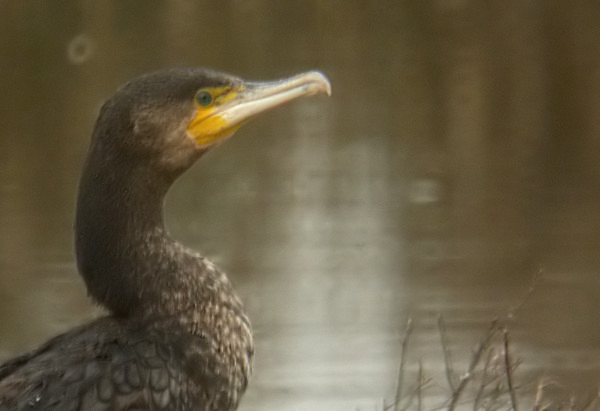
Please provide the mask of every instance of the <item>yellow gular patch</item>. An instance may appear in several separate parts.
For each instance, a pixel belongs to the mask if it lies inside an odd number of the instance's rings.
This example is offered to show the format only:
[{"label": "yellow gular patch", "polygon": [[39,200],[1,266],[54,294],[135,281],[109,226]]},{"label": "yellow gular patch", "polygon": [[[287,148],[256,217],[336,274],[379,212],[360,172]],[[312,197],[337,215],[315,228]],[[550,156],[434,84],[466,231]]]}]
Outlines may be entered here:
[{"label": "yellow gular patch", "polygon": [[204,106],[195,101],[196,113],[188,125],[187,130],[188,134],[200,145],[209,145],[214,144],[234,133],[240,127],[237,124],[232,126],[222,117],[218,113],[218,107],[234,99],[238,95],[238,91],[229,87],[204,88],[203,91],[208,92],[213,96],[213,101],[209,106]]},{"label": "yellow gular patch", "polygon": [[206,109],[204,110],[198,110],[188,127],[188,132],[197,143],[201,145],[207,145],[212,144],[221,139],[223,134],[227,133],[228,130],[227,123],[222,117],[217,114],[210,114],[206,112],[214,112],[214,109]]}]

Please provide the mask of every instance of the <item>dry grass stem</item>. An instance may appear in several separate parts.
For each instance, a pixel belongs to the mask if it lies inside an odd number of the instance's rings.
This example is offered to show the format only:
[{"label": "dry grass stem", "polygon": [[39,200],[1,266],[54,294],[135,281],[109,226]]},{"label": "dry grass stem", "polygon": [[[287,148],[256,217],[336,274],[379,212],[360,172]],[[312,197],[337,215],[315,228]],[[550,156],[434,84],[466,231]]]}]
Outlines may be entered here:
[{"label": "dry grass stem", "polygon": [[600,387],[598,391],[596,394],[593,398],[591,398],[589,402],[583,406],[582,410],[585,411],[590,411],[600,409]]},{"label": "dry grass stem", "polygon": [[451,391],[455,391],[455,375],[453,369],[451,355],[447,338],[447,334],[444,320],[441,314],[438,317],[438,326],[441,343],[445,365],[445,373],[447,381]]},{"label": "dry grass stem", "polygon": [[[407,322],[405,327],[403,340],[401,346],[400,364],[399,366],[396,390],[394,403],[392,405],[395,411],[399,411],[400,404],[402,399],[403,385],[404,374],[406,358],[407,348],[408,350],[408,344],[413,328],[413,322],[412,318],[408,318]],[[388,410],[391,406],[387,408]]]},{"label": "dry grass stem", "polygon": [[424,377],[423,369],[423,365],[421,360],[419,360],[419,368],[418,373],[419,387],[422,389],[419,389],[418,393],[417,402],[418,400],[417,407],[418,411],[422,411],[423,409],[423,389],[426,383]]},{"label": "dry grass stem", "polygon": [[497,378],[490,373],[491,363],[492,365],[492,360],[496,355],[495,350],[491,349],[488,352],[481,377],[481,382],[478,390],[474,399],[473,410],[476,411],[480,408],[480,404],[487,386]]},{"label": "dry grass stem", "polygon": [[[530,383],[521,384],[517,371],[520,361],[513,358],[509,326],[528,301],[536,289],[543,275],[540,268],[534,276],[526,293],[510,310],[492,321],[471,354],[467,368],[460,376],[454,368],[446,324],[443,315],[438,315],[437,322],[443,357],[445,383],[441,388],[449,391],[444,400],[433,407],[426,403],[427,397],[426,389],[431,389],[433,379],[427,376],[421,360],[419,360],[416,376],[411,372],[411,380],[407,383],[405,374],[408,360],[409,341],[413,332],[413,318],[407,320],[401,345],[400,362],[394,400],[391,404],[383,403],[383,411],[434,410],[446,410],[451,411],[468,407],[474,411],[487,410],[493,411],[504,410],[520,411],[524,407],[532,411],[570,410],[585,411],[600,411],[600,389],[586,402],[582,402],[573,397],[568,398],[557,382],[545,377],[538,380],[536,387]],[[524,392],[534,390],[533,405],[529,402],[519,404],[519,400],[524,400]]]},{"label": "dry grass stem", "polygon": [[509,335],[508,331],[505,327],[503,330],[504,356],[504,361],[505,373],[508,387],[508,391],[510,396],[512,409],[515,411],[518,411],[518,407],[517,402],[515,389],[512,375],[513,365],[510,357],[509,342]]},{"label": "dry grass stem", "polygon": [[488,331],[480,343],[473,355],[469,366],[467,372],[461,376],[459,385],[452,393],[452,395],[448,409],[450,411],[454,410],[458,402],[460,397],[469,383],[473,378],[475,369],[479,363],[482,355],[488,348],[493,338],[498,331],[498,321],[497,319],[492,322]]},{"label": "dry grass stem", "polygon": [[408,395],[404,401],[404,405],[400,409],[401,411],[405,411],[409,409],[416,399],[418,404],[419,399],[422,395],[423,391],[432,380],[431,378],[423,378],[423,381],[419,380],[414,388],[410,390],[410,394]]},{"label": "dry grass stem", "polygon": [[523,308],[530,299],[532,294],[535,292],[543,278],[543,268],[539,267],[532,277],[530,284],[527,290],[521,299],[517,303],[515,306],[508,310],[506,317],[509,321],[515,318],[516,316]]}]

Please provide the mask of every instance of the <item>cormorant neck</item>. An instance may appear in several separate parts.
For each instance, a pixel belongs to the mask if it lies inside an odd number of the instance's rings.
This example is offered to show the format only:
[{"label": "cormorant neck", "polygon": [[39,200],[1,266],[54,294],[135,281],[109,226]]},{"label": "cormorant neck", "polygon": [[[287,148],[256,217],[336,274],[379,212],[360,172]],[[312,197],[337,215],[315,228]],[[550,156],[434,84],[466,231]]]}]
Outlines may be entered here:
[{"label": "cormorant neck", "polygon": [[215,375],[227,371],[229,380],[241,391],[245,388],[250,371],[253,346],[250,324],[242,305],[225,274],[204,258],[171,239],[163,225],[163,200],[176,175],[161,174],[155,169],[140,166],[119,156],[112,156],[98,147],[92,147],[85,165],[80,185],[76,216],[75,237],[78,268],[85,281],[89,294],[115,316],[128,319],[128,326],[140,325],[146,330],[153,328],[158,331],[192,336],[203,343],[185,353],[197,367],[206,367],[205,362],[198,365],[197,361],[207,355],[206,346],[210,351],[210,358],[214,359]]},{"label": "cormorant neck", "polygon": [[172,180],[149,167],[143,167],[119,157],[109,155],[99,147],[91,149],[85,164],[80,184],[75,223],[75,239],[78,268],[86,283],[89,294],[113,313],[119,315],[129,315],[141,308],[144,288],[150,288],[152,280],[170,265],[169,260],[178,259],[173,253],[173,241],[165,231],[163,219],[163,202]]}]

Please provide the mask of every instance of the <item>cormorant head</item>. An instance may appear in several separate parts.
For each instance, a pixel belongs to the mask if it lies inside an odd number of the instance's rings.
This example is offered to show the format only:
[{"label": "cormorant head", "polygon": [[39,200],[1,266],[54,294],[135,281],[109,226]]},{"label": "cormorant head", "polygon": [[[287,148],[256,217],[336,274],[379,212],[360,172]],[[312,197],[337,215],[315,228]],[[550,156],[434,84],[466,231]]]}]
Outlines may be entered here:
[{"label": "cormorant head", "polygon": [[97,123],[92,142],[92,151],[102,149],[104,158],[107,151],[133,165],[151,165],[176,176],[191,165],[201,154],[234,134],[243,123],[260,113],[300,97],[323,92],[330,95],[330,83],[320,72],[308,72],[286,79],[270,82],[246,82],[239,78],[221,73],[204,69],[174,69],[144,75],[122,86],[117,92],[103,107]]}]

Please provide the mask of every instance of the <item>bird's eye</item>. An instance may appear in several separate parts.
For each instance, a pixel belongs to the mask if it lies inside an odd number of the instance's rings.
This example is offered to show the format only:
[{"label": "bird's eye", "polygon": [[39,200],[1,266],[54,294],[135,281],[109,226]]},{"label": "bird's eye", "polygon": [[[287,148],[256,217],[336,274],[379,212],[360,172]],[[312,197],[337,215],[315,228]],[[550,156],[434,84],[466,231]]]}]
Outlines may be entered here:
[{"label": "bird's eye", "polygon": [[200,105],[206,107],[213,103],[213,98],[211,94],[209,92],[200,90],[202,91],[197,92],[195,98],[196,102]]}]

